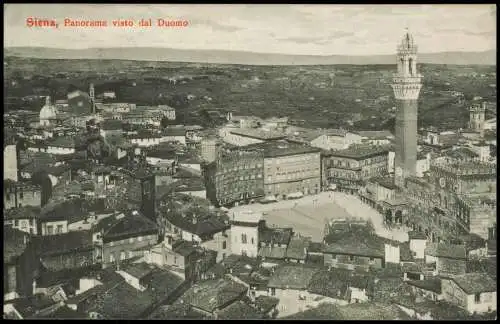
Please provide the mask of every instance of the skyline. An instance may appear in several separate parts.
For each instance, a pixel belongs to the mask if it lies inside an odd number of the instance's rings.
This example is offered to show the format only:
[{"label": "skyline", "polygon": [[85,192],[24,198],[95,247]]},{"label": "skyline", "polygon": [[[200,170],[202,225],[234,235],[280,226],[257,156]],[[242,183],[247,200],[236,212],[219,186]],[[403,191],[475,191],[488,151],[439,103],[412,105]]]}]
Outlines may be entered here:
[{"label": "skyline", "polygon": [[[393,54],[407,27],[414,38],[421,53],[430,53],[456,51],[470,52],[496,50],[496,5],[291,5],[115,5],[73,4],[62,7],[58,4],[4,4],[4,47],[42,47],[72,49],[124,47],[159,47],[178,49],[221,50],[300,55],[378,55]],[[64,18],[92,20],[104,19],[110,21],[117,18],[137,20],[141,18],[184,19],[189,21],[189,27],[174,29],[158,27],[144,28],[46,28],[26,27],[27,17],[55,19],[61,24]]]}]

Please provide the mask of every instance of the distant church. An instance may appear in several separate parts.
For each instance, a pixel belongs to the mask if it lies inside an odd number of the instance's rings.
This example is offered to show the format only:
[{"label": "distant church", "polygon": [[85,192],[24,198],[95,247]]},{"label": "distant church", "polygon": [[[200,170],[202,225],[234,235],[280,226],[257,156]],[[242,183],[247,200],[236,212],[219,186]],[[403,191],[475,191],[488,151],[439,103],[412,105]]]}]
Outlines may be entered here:
[{"label": "distant church", "polygon": [[75,115],[90,114],[94,112],[95,99],[94,92],[94,88],[93,84],[90,84],[89,93],[80,90],[76,90],[71,92],[67,94],[67,100],[58,100],[56,103],[61,111]]}]

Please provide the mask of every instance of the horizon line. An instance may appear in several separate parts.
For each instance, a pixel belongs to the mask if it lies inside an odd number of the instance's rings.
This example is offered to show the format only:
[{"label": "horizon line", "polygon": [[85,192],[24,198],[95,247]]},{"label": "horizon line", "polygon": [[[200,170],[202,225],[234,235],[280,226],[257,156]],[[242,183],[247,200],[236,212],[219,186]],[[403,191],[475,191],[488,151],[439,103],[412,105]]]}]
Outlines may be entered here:
[{"label": "horizon line", "polygon": [[[376,53],[364,55],[340,54],[302,54],[284,53],[262,52],[239,50],[215,49],[206,49],[184,48],[179,48],[155,46],[124,46],[102,47],[69,48],[54,47],[46,46],[5,46],[3,50],[15,48],[39,48],[57,50],[66,50],[70,51],[87,50],[110,49],[131,49],[150,48],[165,49],[185,51],[212,51],[235,52],[266,55],[282,55],[293,56],[316,57],[343,56],[360,57],[381,56],[396,55],[396,48],[394,53],[382,53],[376,54]],[[425,51],[418,54],[431,54],[454,53],[482,53],[492,51],[496,51],[496,48],[489,49],[480,51],[455,50],[447,51],[427,52]]]}]

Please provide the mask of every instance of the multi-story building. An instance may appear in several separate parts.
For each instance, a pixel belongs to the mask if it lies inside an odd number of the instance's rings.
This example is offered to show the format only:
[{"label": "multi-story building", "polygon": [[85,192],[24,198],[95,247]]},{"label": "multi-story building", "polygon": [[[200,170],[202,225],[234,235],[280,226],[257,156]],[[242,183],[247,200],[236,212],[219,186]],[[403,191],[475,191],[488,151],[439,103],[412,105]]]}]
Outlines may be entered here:
[{"label": "multi-story building", "polygon": [[18,181],[18,159],[17,144],[4,143],[4,150],[4,180],[9,179],[13,181]]},{"label": "multi-story building", "polygon": [[[212,213],[208,210],[202,210],[191,203],[186,202],[181,206],[177,206],[177,210],[173,211],[168,211],[168,207],[162,214],[165,226],[165,244],[171,246],[176,241],[180,239],[192,242],[196,245],[216,252],[217,254],[216,258],[217,262],[223,259],[231,253],[231,241],[229,233],[231,227],[228,220]],[[176,196],[181,199],[182,195],[172,196],[172,200],[176,200]],[[175,206],[176,202],[174,201],[169,207]]]},{"label": "multi-story building", "polygon": [[248,203],[264,196],[264,156],[262,150],[243,150],[224,150],[219,153],[217,159],[213,162],[204,165],[203,171],[206,182],[207,198],[213,203],[217,205],[225,205],[238,204],[244,202]]},{"label": "multi-story building", "polygon": [[339,189],[344,190],[356,191],[365,184],[367,180],[373,177],[387,175],[389,149],[387,147],[379,146],[354,145],[346,149],[338,151],[326,152],[323,155],[323,167],[324,181],[323,185],[336,184]]},{"label": "multi-story building", "polygon": [[7,179],[4,183],[4,210],[12,208],[16,208],[25,206],[41,207],[41,187],[30,182],[14,182]]},{"label": "multi-story building", "polygon": [[95,248],[94,254],[95,262],[102,262],[104,268],[115,265],[120,262],[138,256],[143,256],[145,251],[149,251],[151,247],[158,243],[158,228],[157,224],[146,217],[136,210],[130,210],[102,219],[92,230],[92,238]]},{"label": "multi-story building", "polygon": [[271,197],[278,199],[297,198],[303,195],[319,193],[321,189],[321,164],[320,149],[283,140],[262,143],[248,146],[248,149],[255,149],[262,150],[264,158],[264,168],[263,172],[264,182],[264,192],[267,197]]},{"label": "multi-story building", "polygon": [[431,165],[429,176],[421,179],[409,178],[406,182],[404,193],[409,203],[410,226],[428,234],[434,240],[438,240],[464,232],[473,232],[487,239],[488,228],[495,222],[496,208],[496,170],[495,165],[477,162],[455,162],[451,163],[441,162],[436,162]]},{"label": "multi-story building", "polygon": [[218,156],[217,152],[220,147],[220,143],[216,137],[206,137],[208,138],[203,138],[201,141],[201,156],[204,161],[208,163],[214,162]]},{"label": "multi-story building", "polygon": [[245,255],[251,257],[257,257],[259,246],[259,226],[261,223],[263,215],[260,213],[249,211],[242,211],[244,212],[234,213],[230,222],[231,224],[231,250],[232,254],[241,255]]}]

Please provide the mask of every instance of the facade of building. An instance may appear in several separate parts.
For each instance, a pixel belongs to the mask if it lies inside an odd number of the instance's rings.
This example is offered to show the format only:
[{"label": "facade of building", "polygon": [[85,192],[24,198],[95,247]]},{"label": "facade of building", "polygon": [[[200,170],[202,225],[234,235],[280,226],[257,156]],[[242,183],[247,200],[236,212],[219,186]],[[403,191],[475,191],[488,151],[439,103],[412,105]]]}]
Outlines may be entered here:
[{"label": "facade of building", "polygon": [[145,251],[149,251],[151,247],[158,243],[158,225],[134,209],[102,219],[93,230],[92,239],[95,247],[94,254],[96,262],[102,262],[103,267],[115,266],[122,261],[138,256],[143,256]]},{"label": "facade of building", "polygon": [[4,180],[8,179],[14,181],[18,181],[18,160],[17,145],[13,144],[4,146]]},{"label": "facade of building", "polygon": [[287,141],[275,141],[249,146],[249,147],[262,149],[264,153],[264,168],[263,172],[264,180],[264,193],[266,197],[272,197],[276,199],[298,198],[304,195],[315,194],[321,192],[321,164],[320,149]]},{"label": "facade of building", "polygon": [[444,278],[442,281],[442,293],[445,300],[462,308],[471,313],[484,313],[496,311],[497,307],[497,303],[496,282],[485,273],[469,273],[449,278]]},{"label": "facade of building", "polygon": [[4,210],[13,208],[17,208],[25,206],[41,207],[41,187],[37,185],[33,184],[29,182],[20,182],[4,181]]},{"label": "facade of building", "polygon": [[241,255],[245,255],[251,257],[257,257],[259,245],[259,225],[263,217],[262,213],[257,213],[250,211],[244,211],[239,213],[234,213],[231,222],[231,250],[232,254]]},{"label": "facade of building", "polygon": [[243,203],[248,203],[264,196],[264,161],[263,152],[259,150],[224,150],[219,153],[216,161],[204,165],[204,171],[203,171],[207,186],[207,198],[213,203],[217,205],[227,205]]},{"label": "facade of building", "polygon": [[417,121],[418,99],[422,83],[422,75],[418,73],[417,66],[417,47],[411,35],[407,33],[398,48],[397,59],[397,72],[394,76],[392,86],[397,103],[395,130],[395,182],[399,187],[403,187],[405,178],[409,176],[414,176],[416,171],[417,155]]},{"label": "facade of building", "polygon": [[475,104],[469,108],[470,115],[469,124],[469,128],[476,131],[480,131],[484,130],[485,119],[486,107],[487,102],[482,102],[482,104]]},{"label": "facade of building", "polygon": [[218,155],[218,149],[220,148],[220,144],[217,139],[218,138],[213,137],[209,137],[207,138],[203,138],[201,141],[201,156],[204,161],[208,163],[214,162],[216,159]]},{"label": "facade of building", "polygon": [[356,191],[363,186],[366,182],[370,178],[387,174],[388,160],[388,149],[383,146],[377,146],[355,145],[343,150],[323,153],[323,177],[325,181],[323,185],[335,184],[341,189]]}]

